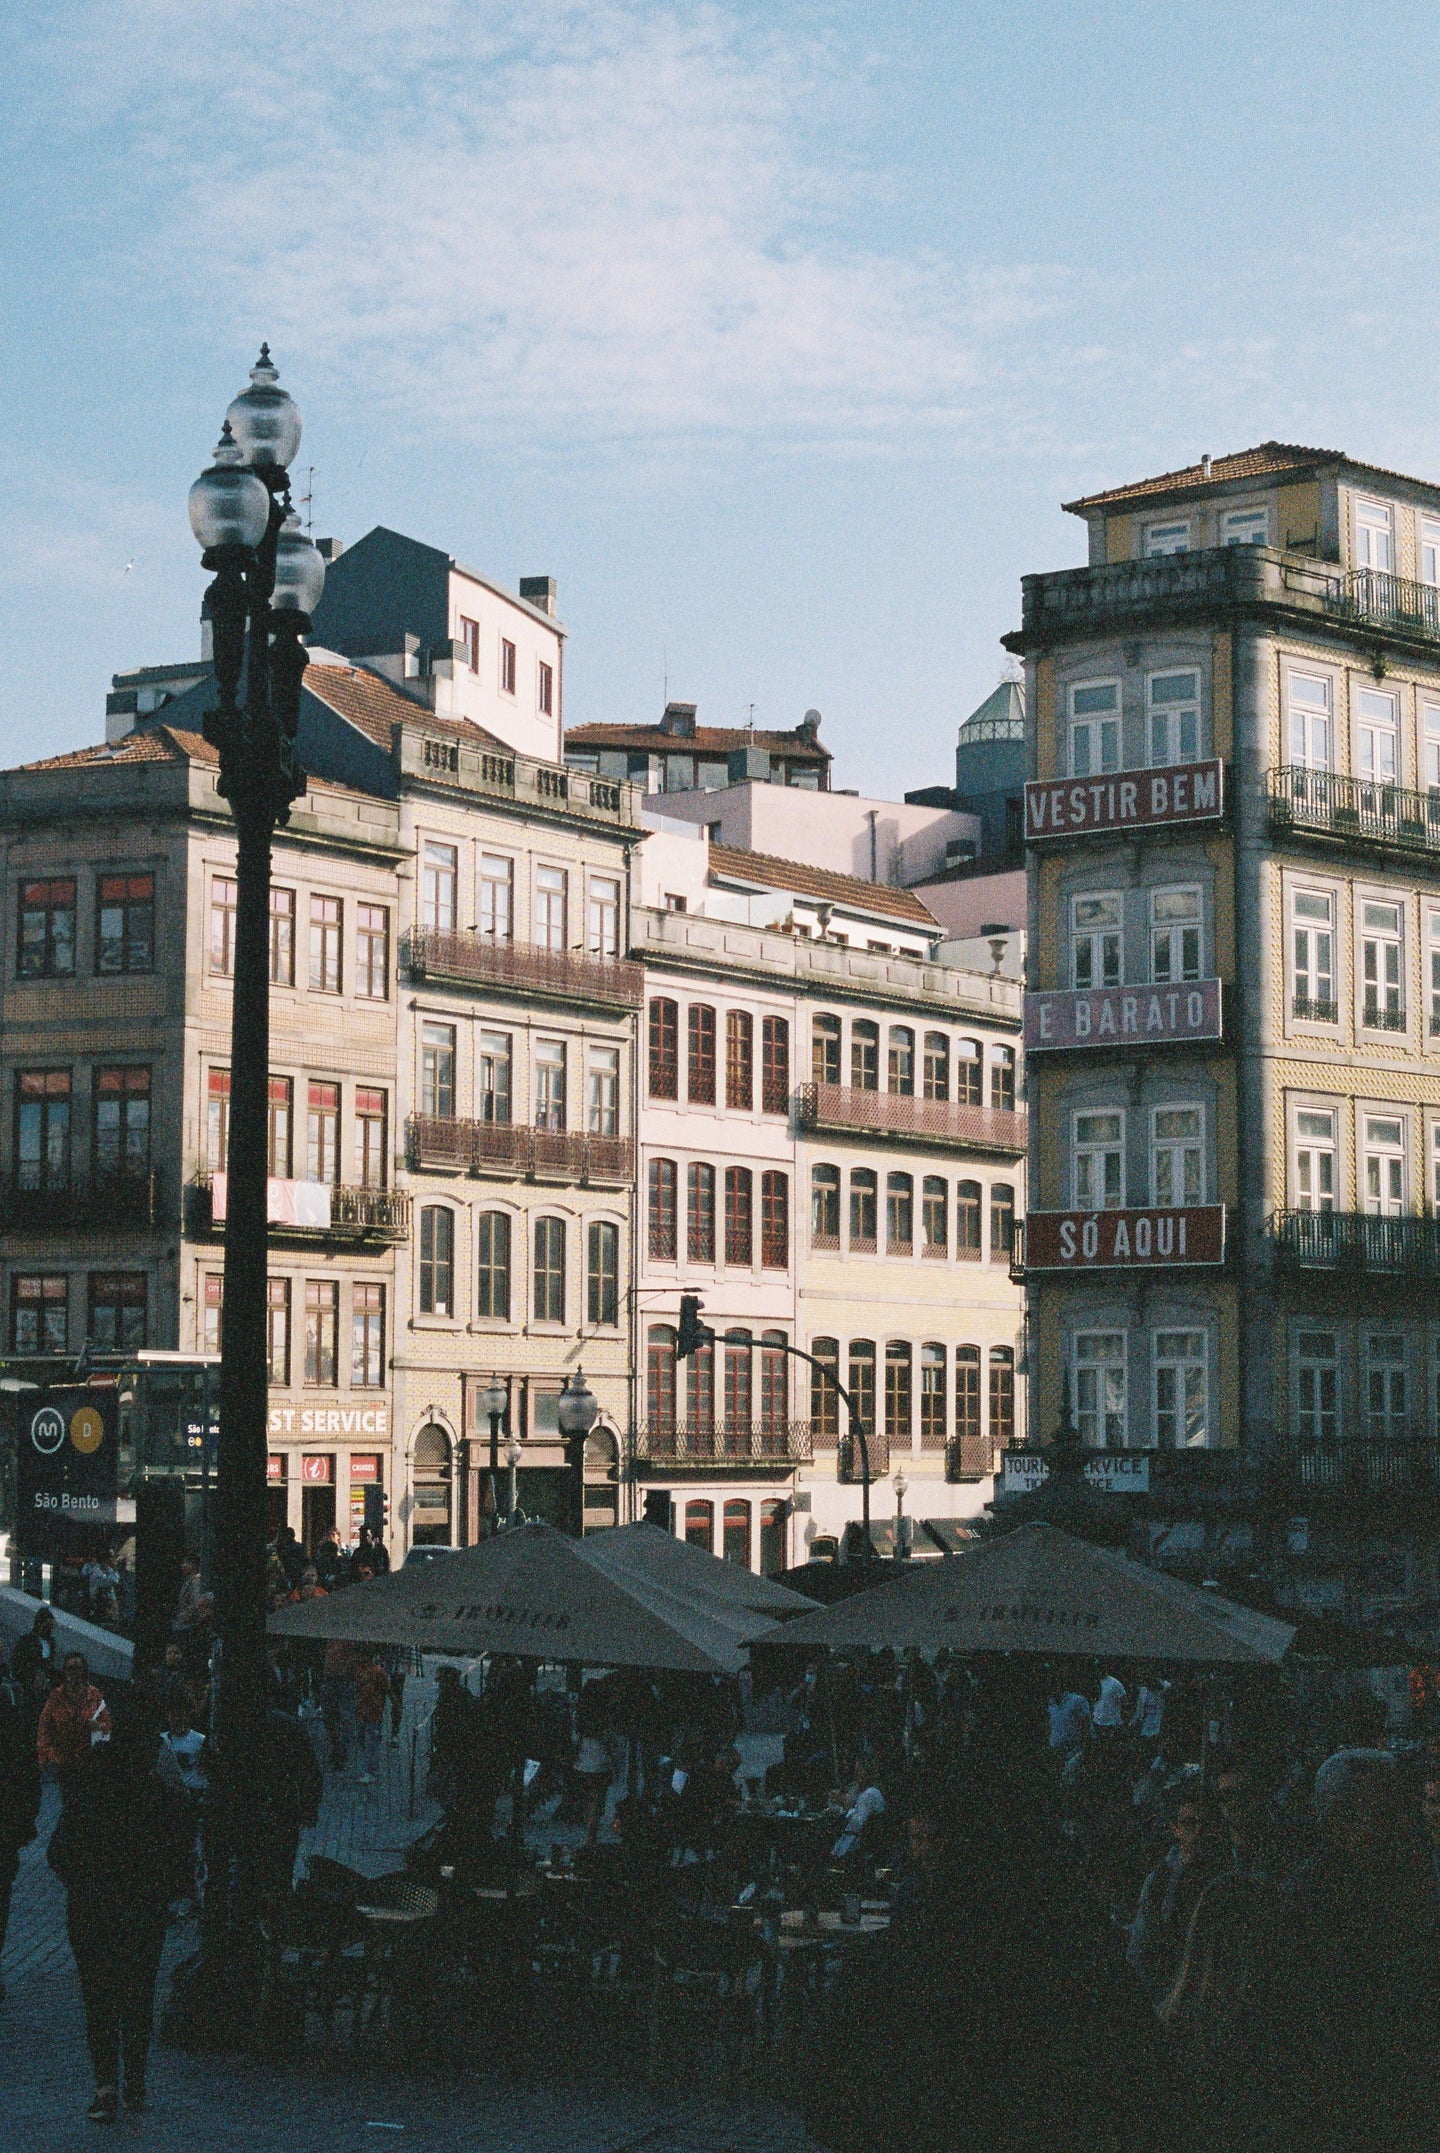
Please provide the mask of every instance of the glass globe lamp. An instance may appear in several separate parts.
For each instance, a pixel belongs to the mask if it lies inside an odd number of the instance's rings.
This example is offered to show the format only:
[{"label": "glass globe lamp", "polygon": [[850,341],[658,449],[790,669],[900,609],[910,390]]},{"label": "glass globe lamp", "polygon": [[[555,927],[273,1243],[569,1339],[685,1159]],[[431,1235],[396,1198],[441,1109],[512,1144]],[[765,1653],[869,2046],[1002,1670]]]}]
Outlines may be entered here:
[{"label": "glass globe lamp", "polygon": [[292,510],[285,519],[277,538],[275,581],[271,604],[274,611],[312,615],[322,595],[325,579],[325,562],[303,531],[297,514]]},{"label": "glass globe lamp", "polygon": [[226,414],[245,460],[255,470],[287,470],[299,448],[302,425],[300,411],[288,393],[279,386],[278,373],[270,359],[268,344],[262,344],[259,359],[250,372],[251,387],[233,399]]},{"label": "glass globe lamp", "polygon": [[196,541],[208,552],[237,547],[253,551],[264,536],[270,515],[270,495],[264,483],[246,468],[245,459],[227,419],[210,468],[192,485],[188,498],[189,517]]}]

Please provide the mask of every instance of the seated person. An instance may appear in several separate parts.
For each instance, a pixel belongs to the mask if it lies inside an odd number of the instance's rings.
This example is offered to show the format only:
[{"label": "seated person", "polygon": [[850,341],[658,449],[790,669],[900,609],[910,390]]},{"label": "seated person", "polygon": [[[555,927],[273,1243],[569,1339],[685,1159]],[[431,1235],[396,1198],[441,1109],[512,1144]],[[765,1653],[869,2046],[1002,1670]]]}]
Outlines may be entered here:
[{"label": "seated person", "polygon": [[858,1853],[862,1859],[872,1857],[880,1834],[880,1822],[885,1814],[885,1799],[866,1760],[856,1758],[844,1795],[845,1817],[841,1833],[831,1850],[831,1859],[848,1862]]}]

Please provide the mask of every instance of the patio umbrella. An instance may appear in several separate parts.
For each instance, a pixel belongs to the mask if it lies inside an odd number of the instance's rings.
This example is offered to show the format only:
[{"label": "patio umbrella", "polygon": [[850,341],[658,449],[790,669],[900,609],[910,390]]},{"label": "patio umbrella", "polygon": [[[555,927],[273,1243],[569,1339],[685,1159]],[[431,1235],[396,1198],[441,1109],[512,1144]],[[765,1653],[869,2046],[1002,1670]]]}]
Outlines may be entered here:
[{"label": "patio umbrella", "polygon": [[704,1674],[734,1674],[743,1663],[745,1640],[769,1627],[767,1619],[716,1603],[703,1604],[595,1557],[589,1545],[541,1522],[507,1530],[468,1549],[312,1600],[287,1605],[271,1616],[267,1628],[272,1635],[346,1639],[472,1656],[497,1653],[534,1661],[575,1662],[594,1667],[630,1667]]},{"label": "patio umbrella", "polygon": [[969,1553],[916,1568],[908,1574],[771,1633],[770,1641],[858,1650],[874,1647],[934,1651],[945,1645],[960,1655],[1019,1653],[1060,1658],[1130,1659],[1258,1666],[1279,1664],[1294,1637],[1293,1627],[1136,1563],[1116,1551],[1073,1539],[1053,1526],[1034,1524],[977,1544]]},{"label": "patio umbrella", "polygon": [[[651,1579],[672,1591],[752,1611],[766,1612],[773,1621],[815,1610],[815,1601],[787,1586],[684,1541],[648,1520],[594,1534],[584,1542],[587,1551],[603,1563]],[[770,1624],[762,1622],[752,1634],[761,1634]]]}]

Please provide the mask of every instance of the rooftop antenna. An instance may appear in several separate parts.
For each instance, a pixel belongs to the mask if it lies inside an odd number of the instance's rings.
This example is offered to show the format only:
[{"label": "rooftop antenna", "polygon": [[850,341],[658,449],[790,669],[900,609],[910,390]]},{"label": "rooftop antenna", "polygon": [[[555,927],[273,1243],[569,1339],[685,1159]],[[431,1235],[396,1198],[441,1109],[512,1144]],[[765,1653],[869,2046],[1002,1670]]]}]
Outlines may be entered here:
[{"label": "rooftop antenna", "polygon": [[299,496],[298,505],[305,510],[306,536],[313,538],[313,483],[315,467],[310,465],[307,474],[307,490]]},{"label": "rooftop antenna", "polygon": [[753,733],[755,721],[754,714],[755,710],[755,706],[752,701],[748,706],[747,729]]}]

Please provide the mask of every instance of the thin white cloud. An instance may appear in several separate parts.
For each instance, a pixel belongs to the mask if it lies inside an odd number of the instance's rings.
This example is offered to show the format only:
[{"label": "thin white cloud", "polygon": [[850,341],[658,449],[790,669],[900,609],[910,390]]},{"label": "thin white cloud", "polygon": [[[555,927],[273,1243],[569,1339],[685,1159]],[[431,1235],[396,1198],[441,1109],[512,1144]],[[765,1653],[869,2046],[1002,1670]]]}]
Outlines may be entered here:
[{"label": "thin white cloud", "polygon": [[69,125],[131,128],[135,176],[151,205],[148,236],[124,271],[143,291],[253,327],[429,431],[440,416],[461,436],[542,428],[554,439],[631,442],[731,434],[856,445],[971,429],[1033,323],[1065,303],[1069,280],[1044,265],[969,270],[940,252],[904,253],[838,236],[864,220],[866,176],[844,151],[839,60],[822,45],[797,43],[719,6],[625,4],[625,0],[408,0],[403,12],[376,0],[315,0],[303,13],[249,0],[214,0],[204,12],[166,0],[102,0],[59,51],[75,91]]}]

